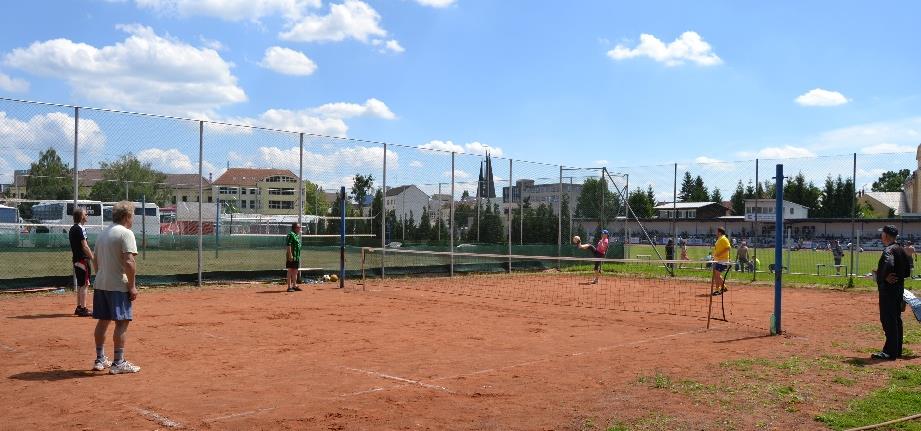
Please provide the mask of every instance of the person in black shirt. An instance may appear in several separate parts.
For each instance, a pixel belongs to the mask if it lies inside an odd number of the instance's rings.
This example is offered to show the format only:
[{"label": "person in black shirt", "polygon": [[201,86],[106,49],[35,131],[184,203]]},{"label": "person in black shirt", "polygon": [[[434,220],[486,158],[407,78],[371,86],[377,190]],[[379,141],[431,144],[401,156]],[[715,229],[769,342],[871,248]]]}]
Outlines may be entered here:
[{"label": "person in black shirt", "polygon": [[91,273],[90,262],[95,262],[94,256],[92,251],[88,244],[86,232],[83,226],[87,221],[86,213],[84,209],[79,207],[74,209],[73,216],[74,224],[69,231],[69,238],[72,254],[72,265],[77,284],[77,306],[73,314],[82,317],[88,317],[92,315],[91,311],[86,307],[87,290],[90,285],[90,279]]},{"label": "person in black shirt", "polygon": [[877,268],[874,273],[878,287],[880,320],[885,334],[886,340],[882,351],[872,354],[873,358],[877,359],[894,360],[902,355],[903,335],[903,323],[901,317],[904,288],[904,280],[909,274],[909,260],[901,246],[895,242],[899,232],[894,225],[888,225],[880,229],[882,241],[885,247],[880,257]]}]

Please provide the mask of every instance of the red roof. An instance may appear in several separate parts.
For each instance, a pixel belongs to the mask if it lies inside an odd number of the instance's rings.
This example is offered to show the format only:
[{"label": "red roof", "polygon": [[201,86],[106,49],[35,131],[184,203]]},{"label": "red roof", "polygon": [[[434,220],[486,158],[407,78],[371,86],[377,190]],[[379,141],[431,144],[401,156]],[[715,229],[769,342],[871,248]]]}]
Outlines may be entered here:
[{"label": "red roof", "polygon": [[215,185],[234,186],[255,186],[258,182],[263,181],[267,178],[273,176],[286,176],[297,179],[296,175],[288,169],[268,169],[246,168],[230,168],[212,183]]}]

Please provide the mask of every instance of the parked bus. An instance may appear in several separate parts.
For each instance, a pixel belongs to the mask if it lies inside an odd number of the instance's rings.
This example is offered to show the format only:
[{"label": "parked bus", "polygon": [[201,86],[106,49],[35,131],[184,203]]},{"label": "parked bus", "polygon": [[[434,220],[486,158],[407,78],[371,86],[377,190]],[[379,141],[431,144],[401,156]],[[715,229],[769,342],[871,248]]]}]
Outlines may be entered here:
[{"label": "parked bus", "polygon": [[[143,210],[140,202],[133,202],[134,206],[134,218],[131,230],[138,235],[146,232],[146,236],[156,236],[160,235],[160,208],[154,203],[148,202]],[[106,225],[112,223],[112,208],[116,202],[103,203],[102,213],[103,211],[103,220]]]},{"label": "parked bus", "polygon": [[[73,224],[74,201],[59,200],[57,201],[43,201],[31,207],[32,216],[31,220],[35,226],[34,233],[67,233]],[[103,225],[103,205],[100,201],[79,200],[76,205],[86,210],[87,222],[85,226],[87,232],[100,232]]]}]

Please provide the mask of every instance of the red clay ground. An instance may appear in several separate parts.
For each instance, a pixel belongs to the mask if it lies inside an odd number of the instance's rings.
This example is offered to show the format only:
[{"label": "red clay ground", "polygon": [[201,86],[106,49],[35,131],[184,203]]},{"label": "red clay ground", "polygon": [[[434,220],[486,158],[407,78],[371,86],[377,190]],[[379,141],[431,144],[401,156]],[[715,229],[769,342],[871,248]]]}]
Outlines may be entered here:
[{"label": "red clay ground", "polygon": [[[785,337],[766,337],[765,330],[719,321],[708,331],[703,320],[686,317],[589,309],[400,289],[377,292],[340,291],[330,284],[310,286],[303,293],[283,293],[277,284],[143,290],[137,302],[127,352],[128,358],[144,368],[139,374],[114,376],[88,371],[93,360],[92,319],[72,317],[73,295],[0,295],[0,378],[1,429],[423,429],[520,430],[604,428],[609,420],[632,421],[661,418],[667,429],[822,429],[812,418],[825,409],[843,406],[849,398],[886,383],[883,377],[858,380],[856,385],[826,385],[822,374],[807,371],[797,377],[802,387],[823,387],[793,409],[782,411],[740,400],[738,404],[722,389],[719,377],[732,371],[719,364],[731,359],[867,356],[854,348],[879,345],[879,337],[858,326],[876,322],[875,294],[792,289],[785,291]],[[772,304],[771,288],[741,287],[733,290],[733,315],[767,326]],[[681,391],[655,390],[643,379],[658,373],[714,384],[704,397],[724,399],[714,407]],[[907,361],[872,366],[901,366]]]}]

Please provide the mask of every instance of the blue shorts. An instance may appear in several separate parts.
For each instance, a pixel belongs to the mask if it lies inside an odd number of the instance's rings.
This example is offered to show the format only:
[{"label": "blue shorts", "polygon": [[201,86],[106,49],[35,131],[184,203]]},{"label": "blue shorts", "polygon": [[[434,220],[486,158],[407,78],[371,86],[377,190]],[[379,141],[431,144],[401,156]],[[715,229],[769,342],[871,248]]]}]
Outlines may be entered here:
[{"label": "blue shorts", "polygon": [[92,318],[99,320],[132,321],[132,302],[127,292],[102,290],[96,289],[93,293],[93,305]]},{"label": "blue shorts", "polygon": [[713,267],[716,271],[722,272],[726,272],[729,268],[730,266],[729,264],[715,263],[714,262]]}]

